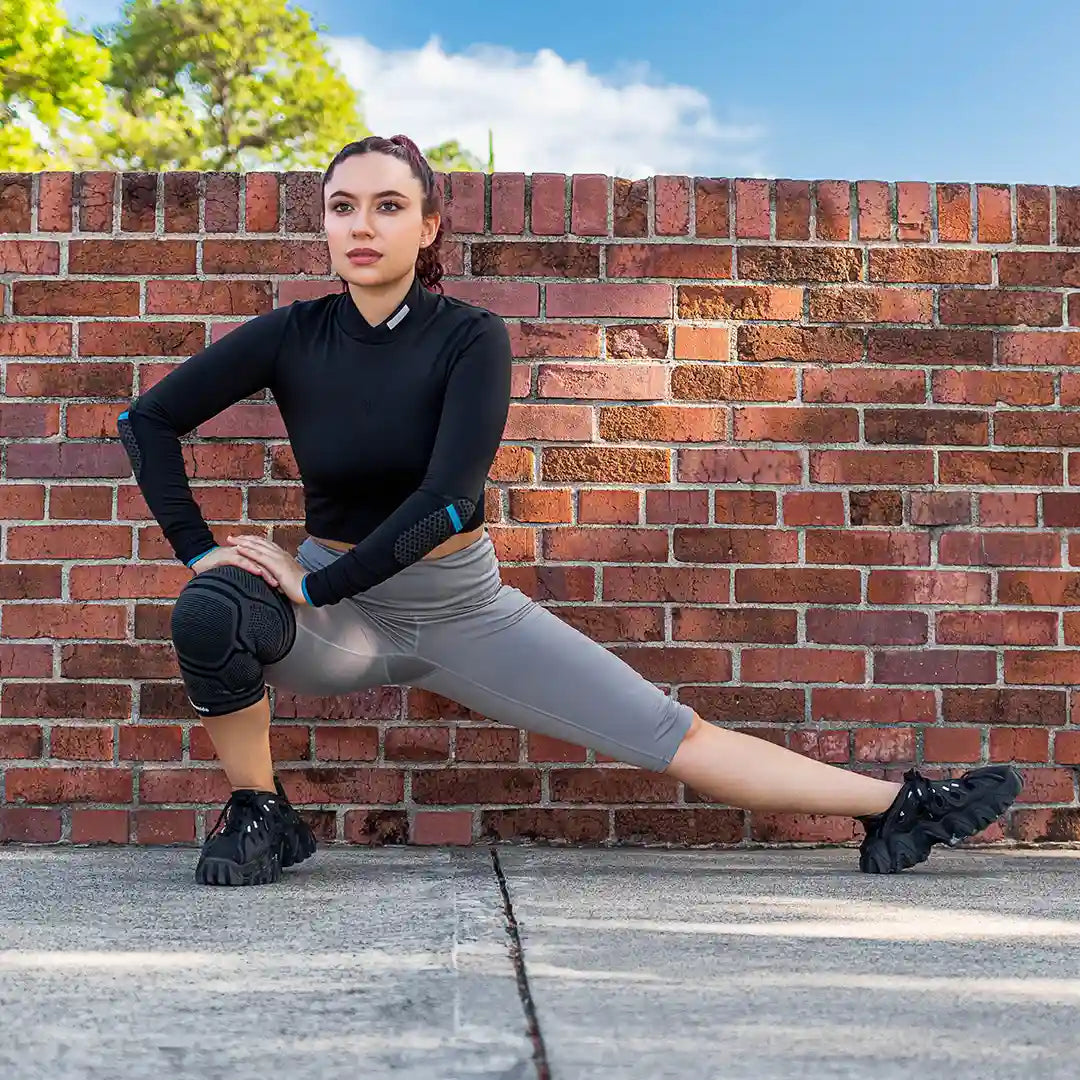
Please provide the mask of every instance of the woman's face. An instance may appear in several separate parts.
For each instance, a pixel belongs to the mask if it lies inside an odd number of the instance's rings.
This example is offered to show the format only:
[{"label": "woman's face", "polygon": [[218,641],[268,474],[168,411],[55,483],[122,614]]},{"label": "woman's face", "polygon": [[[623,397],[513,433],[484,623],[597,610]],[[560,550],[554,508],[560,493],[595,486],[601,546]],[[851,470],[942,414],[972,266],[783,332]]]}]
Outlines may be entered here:
[{"label": "woman's face", "polygon": [[414,267],[419,249],[430,244],[437,233],[440,219],[438,213],[425,218],[422,213],[422,186],[406,162],[384,153],[368,152],[347,158],[335,167],[324,189],[325,226],[333,271],[350,283],[362,287],[388,284],[407,276]]}]

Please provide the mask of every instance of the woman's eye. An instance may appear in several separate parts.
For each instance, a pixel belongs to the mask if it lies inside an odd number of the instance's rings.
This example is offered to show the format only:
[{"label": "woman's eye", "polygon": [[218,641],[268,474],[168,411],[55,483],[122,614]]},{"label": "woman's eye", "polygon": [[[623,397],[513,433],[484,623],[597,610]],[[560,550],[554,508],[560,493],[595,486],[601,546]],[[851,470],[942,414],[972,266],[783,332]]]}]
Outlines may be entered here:
[{"label": "woman's eye", "polygon": [[351,209],[351,205],[344,203],[338,203],[332,207],[332,211],[336,212],[345,209]]},{"label": "woman's eye", "polygon": [[381,210],[387,207],[391,208],[393,210],[400,209],[399,204],[392,202],[387,201],[379,205]]}]

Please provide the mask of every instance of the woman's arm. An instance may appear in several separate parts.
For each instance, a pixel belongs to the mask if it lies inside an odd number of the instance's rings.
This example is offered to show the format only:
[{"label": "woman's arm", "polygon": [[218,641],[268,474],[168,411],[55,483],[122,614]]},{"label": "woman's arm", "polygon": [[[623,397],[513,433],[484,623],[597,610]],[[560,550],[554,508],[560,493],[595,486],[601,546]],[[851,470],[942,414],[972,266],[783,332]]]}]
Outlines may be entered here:
[{"label": "woman's arm", "polygon": [[118,418],[118,433],[132,463],[135,479],[149,508],[178,558],[188,565],[217,545],[191,493],[179,438],[233,404],[272,384],[276,360],[291,308],[284,307],[253,318],[180,365],[128,407]]}]

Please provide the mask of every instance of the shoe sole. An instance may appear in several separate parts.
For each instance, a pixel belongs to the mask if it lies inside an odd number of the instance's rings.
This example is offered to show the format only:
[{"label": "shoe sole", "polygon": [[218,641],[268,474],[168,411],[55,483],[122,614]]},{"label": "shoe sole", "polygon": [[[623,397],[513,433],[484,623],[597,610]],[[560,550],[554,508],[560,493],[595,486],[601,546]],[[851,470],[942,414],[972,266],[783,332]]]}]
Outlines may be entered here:
[{"label": "shoe sole", "polygon": [[918,833],[903,833],[888,839],[878,838],[860,852],[860,871],[873,874],[896,873],[926,861],[935,842],[955,846],[984,829],[1000,817],[1018,796],[1023,786],[1022,778],[1017,770],[1010,768],[994,791],[986,794],[978,801],[945,815],[940,821],[929,825],[919,826]]},{"label": "shoe sole", "polygon": [[198,884],[221,886],[246,886],[276,883],[280,878],[282,865],[278,853],[271,852],[246,864],[239,864],[228,859],[214,858],[201,858],[194,873]]}]

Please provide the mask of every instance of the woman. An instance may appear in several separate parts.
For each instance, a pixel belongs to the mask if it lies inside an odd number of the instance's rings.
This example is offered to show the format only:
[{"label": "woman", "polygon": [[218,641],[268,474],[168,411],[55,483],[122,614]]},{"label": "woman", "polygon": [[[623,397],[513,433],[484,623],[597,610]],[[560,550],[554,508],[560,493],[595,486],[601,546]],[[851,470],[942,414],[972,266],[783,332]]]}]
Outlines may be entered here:
[{"label": "woman", "polygon": [[[422,687],[504,723],[554,736],[675,777],[715,800],[749,809],[851,815],[867,827],[859,865],[867,872],[894,872],[926,859],[933,844],[969,837],[999,816],[1020,792],[1020,775],[1010,767],[971,770],[958,781],[932,783],[912,770],[901,785],[829,766],[763,740],[714,726],[517,590],[500,584],[498,561],[482,520],[485,482],[510,408],[511,349],[504,323],[486,310],[440,295],[442,227],[436,177],[413,142],[399,136],[349,143],[332,160],[323,181],[325,224],[332,266],[345,283],[345,291],[261,314],[193,357],[132,403],[117,424],[144,498],[179,558],[195,571],[175,604],[171,630],[185,686],[234,789],[201,853],[195,876],[201,883],[240,885],[277,881],[281,869],[314,853],[315,838],[289,803],[271,764],[267,685],[313,695],[344,694],[384,683]],[[218,547],[190,492],[178,439],[223,409],[269,386],[284,418],[303,482],[307,532],[296,558],[263,537],[230,536]]]}]

